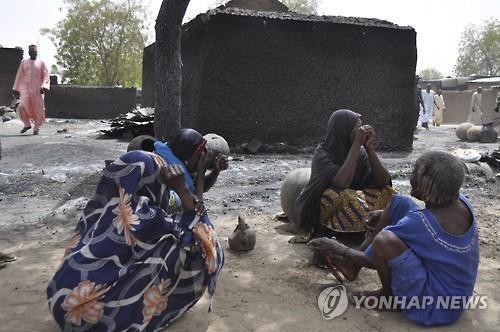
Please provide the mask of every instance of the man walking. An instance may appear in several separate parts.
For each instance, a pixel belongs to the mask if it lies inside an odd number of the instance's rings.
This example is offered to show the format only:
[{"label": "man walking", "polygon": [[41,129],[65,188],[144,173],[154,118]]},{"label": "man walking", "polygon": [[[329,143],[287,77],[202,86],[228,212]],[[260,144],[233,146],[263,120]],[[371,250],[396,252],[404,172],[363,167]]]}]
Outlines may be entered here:
[{"label": "man walking", "polygon": [[475,125],[481,125],[483,124],[482,115],[482,97],[481,93],[482,91],[482,87],[478,87],[476,92],[473,93],[471,100],[471,105],[469,115],[466,121]]},{"label": "man walking", "polygon": [[439,88],[437,94],[434,95],[433,120],[433,125],[435,126],[439,126],[442,124],[443,120],[443,113],[445,110],[445,104],[444,99],[442,95],[442,90],[440,89]]},{"label": "man walking", "polygon": [[433,113],[433,105],[435,92],[431,89],[431,84],[427,84],[426,89],[422,91],[422,94],[423,108],[420,114],[419,120],[421,123],[422,127],[427,128],[425,129],[429,130],[428,122],[432,119]]},{"label": "man walking", "polygon": [[30,58],[22,60],[16,76],[15,82],[13,87],[13,91],[16,98],[20,98],[20,103],[18,108],[20,117],[24,124],[24,128],[19,132],[24,133],[30,129],[32,120],[34,125],[33,135],[38,135],[40,127],[45,121],[44,93],[50,89],[50,80],[48,70],[44,62],[37,59],[37,45],[29,45],[29,54]]}]

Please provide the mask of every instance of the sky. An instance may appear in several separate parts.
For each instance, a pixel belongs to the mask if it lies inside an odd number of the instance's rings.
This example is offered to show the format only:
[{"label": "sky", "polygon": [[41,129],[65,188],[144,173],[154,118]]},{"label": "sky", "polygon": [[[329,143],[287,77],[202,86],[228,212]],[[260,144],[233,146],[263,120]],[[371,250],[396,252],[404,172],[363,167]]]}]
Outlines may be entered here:
[{"label": "sky", "polygon": [[[500,18],[500,0],[453,0],[417,1],[395,0],[349,0],[345,1],[331,0],[320,0],[319,15],[330,15],[353,16],[383,19],[404,26],[412,26],[417,31],[417,50],[418,54],[417,71],[431,67],[438,69],[445,76],[452,75],[453,69],[458,53],[457,49],[461,34],[467,24],[479,24],[490,18]],[[51,28],[64,17],[63,0],[0,0],[0,44],[4,47],[22,46],[26,50],[28,45],[33,43],[39,45],[39,57],[45,61],[49,66],[56,63],[55,59],[56,49],[48,37],[40,34],[40,28]],[[149,10],[148,26],[150,27],[148,44],[154,41],[154,23],[162,0],[147,0],[143,1]],[[191,0],[185,19],[193,19],[197,14],[207,11],[215,1],[211,0]]]}]

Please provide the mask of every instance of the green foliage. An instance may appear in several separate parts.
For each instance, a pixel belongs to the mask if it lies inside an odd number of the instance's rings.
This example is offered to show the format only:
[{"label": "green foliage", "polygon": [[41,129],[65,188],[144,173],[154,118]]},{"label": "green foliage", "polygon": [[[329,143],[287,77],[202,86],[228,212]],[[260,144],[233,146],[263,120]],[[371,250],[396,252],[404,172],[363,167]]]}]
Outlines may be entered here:
[{"label": "green foliage", "polygon": [[317,14],[319,0],[281,0],[282,3],[288,7],[290,11],[292,11],[303,14]]},{"label": "green foliage", "polygon": [[57,66],[53,64],[51,67],[50,72],[51,76],[53,74],[60,74],[60,72]]},{"label": "green foliage", "polygon": [[481,26],[471,25],[467,26],[463,32],[459,45],[459,54],[454,71],[457,76],[468,76],[473,74],[482,75],[492,75],[490,76],[500,75],[500,19],[490,19]]},{"label": "green foliage", "polygon": [[439,79],[443,78],[443,74],[436,69],[431,67],[432,68],[427,68],[420,71],[419,76],[424,80],[430,80]]},{"label": "green foliage", "polygon": [[117,81],[126,86],[141,86],[142,60],[143,49],[146,41],[146,36],[144,23],[146,16],[146,10],[138,0],[65,0],[66,17],[58,23],[51,29],[42,29],[42,34],[48,34],[57,49],[56,59],[62,71],[63,80],[71,84],[86,85],[102,85],[113,86]]}]

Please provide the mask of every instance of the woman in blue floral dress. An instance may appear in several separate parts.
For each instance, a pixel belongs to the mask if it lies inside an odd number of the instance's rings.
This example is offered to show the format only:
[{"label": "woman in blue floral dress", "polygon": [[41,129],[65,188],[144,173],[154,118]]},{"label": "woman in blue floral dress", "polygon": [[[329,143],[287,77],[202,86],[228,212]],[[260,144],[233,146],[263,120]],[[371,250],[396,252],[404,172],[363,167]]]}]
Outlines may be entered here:
[{"label": "woman in blue floral dress", "polygon": [[[223,252],[213,226],[206,213],[202,201],[203,194],[215,181],[220,171],[228,167],[225,157],[217,158],[214,170],[207,176],[206,142],[200,134],[191,129],[183,129],[168,143],[156,142],[154,152],[130,151],[105,168],[95,194],[87,205],[67,248],[62,264],[49,283],[47,290],[49,309],[63,331],[155,331],[164,328],[194,305],[207,289],[211,297],[214,293],[216,280],[223,265]],[[190,174],[196,174],[194,182]]]}]

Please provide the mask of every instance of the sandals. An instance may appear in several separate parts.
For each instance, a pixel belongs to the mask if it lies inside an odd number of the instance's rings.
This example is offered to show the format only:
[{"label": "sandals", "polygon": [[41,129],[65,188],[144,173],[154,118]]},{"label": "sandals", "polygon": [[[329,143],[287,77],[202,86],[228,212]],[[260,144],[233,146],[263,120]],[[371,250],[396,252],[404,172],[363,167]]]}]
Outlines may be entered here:
[{"label": "sandals", "polygon": [[20,133],[22,134],[31,129],[31,126],[27,127],[23,127],[25,128],[21,129]]},{"label": "sandals", "polygon": [[322,254],[326,264],[326,265],[330,271],[334,276],[340,284],[343,284],[343,279],[339,273],[340,269],[338,269],[334,261],[331,256],[330,256],[326,253]]},{"label": "sandals", "polygon": [[310,241],[307,245],[316,252],[313,255],[313,264],[318,267],[323,268],[324,264],[326,266],[338,281],[338,282],[342,284],[344,280],[343,279],[339,272],[343,275],[345,279],[353,281],[343,274],[341,267],[340,269],[337,265],[337,261],[344,259],[346,252],[350,248],[341,243],[334,239],[325,238],[320,238]]}]

